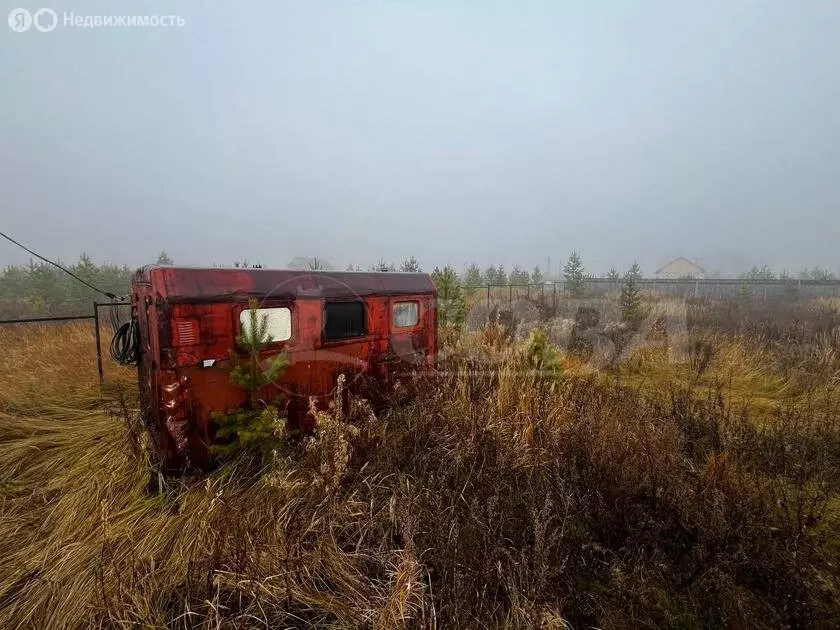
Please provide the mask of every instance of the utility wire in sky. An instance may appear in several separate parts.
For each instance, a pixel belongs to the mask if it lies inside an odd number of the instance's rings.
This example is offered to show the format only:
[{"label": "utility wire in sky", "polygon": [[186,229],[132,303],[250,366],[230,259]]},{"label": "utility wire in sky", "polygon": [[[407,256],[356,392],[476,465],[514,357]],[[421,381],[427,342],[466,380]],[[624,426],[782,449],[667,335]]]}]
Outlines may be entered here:
[{"label": "utility wire in sky", "polygon": [[102,290],[92,285],[61,265],[48,259],[18,242],[2,232],[0,232],[0,236],[4,238],[41,260],[63,271],[81,283],[95,291],[112,299],[112,300],[117,299],[117,296],[112,293]]}]

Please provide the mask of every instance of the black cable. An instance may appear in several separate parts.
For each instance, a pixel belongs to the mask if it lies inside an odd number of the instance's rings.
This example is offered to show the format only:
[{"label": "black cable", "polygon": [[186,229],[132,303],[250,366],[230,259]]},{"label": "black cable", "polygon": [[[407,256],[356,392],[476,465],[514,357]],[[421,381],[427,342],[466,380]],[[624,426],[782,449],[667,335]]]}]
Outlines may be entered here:
[{"label": "black cable", "polygon": [[121,309],[125,307],[124,305],[120,305],[112,302],[108,308],[108,318],[112,334],[116,334],[122,324]]},{"label": "black cable", "polygon": [[112,339],[110,346],[110,353],[112,358],[118,363],[122,365],[137,365],[139,360],[140,352],[139,328],[136,318],[120,326]]},{"label": "black cable", "polygon": [[108,297],[113,300],[118,299],[115,294],[102,290],[92,285],[75,274],[66,268],[44,257],[13,239],[0,231],[0,236],[1,236],[41,260],[63,271],[81,283],[99,293]]}]

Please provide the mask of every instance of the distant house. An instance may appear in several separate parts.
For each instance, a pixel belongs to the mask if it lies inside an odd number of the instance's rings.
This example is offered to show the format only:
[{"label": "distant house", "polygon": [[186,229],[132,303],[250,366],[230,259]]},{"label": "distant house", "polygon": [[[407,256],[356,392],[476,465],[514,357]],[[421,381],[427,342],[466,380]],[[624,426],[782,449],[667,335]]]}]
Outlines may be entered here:
[{"label": "distant house", "polygon": [[655,272],[656,277],[666,279],[693,278],[703,278],[706,272],[696,264],[683,257],[678,257],[662,267]]}]

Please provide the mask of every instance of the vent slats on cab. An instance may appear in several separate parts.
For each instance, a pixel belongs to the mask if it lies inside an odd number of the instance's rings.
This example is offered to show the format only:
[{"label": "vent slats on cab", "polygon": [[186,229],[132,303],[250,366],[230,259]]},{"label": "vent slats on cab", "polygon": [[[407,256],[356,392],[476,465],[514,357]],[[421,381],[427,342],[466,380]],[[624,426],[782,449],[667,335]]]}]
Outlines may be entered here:
[{"label": "vent slats on cab", "polygon": [[173,330],[173,346],[184,346],[197,345],[199,342],[199,328],[198,321],[194,319],[183,319],[174,321]]}]

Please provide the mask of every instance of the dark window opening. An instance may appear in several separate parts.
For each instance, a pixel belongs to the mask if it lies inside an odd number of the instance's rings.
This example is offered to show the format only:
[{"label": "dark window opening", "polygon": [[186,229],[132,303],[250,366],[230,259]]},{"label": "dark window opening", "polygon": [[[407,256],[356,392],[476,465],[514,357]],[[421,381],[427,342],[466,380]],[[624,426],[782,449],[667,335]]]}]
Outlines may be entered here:
[{"label": "dark window opening", "polygon": [[324,340],[333,341],[366,336],[365,308],[363,302],[344,302],[342,303],[327,303],[324,307]]}]

